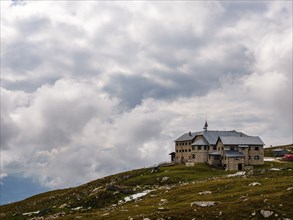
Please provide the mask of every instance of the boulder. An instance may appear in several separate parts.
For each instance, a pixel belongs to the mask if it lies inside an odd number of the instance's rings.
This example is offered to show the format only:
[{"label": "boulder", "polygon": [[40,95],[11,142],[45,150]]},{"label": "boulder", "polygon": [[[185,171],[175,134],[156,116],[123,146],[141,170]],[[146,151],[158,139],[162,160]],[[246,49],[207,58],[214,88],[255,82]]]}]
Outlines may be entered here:
[{"label": "boulder", "polygon": [[257,182],[252,182],[254,183],[250,183],[249,186],[254,186],[261,185],[261,184]]},{"label": "boulder", "polygon": [[164,182],[168,180],[170,178],[168,177],[163,177],[161,181],[162,182]]},{"label": "boulder", "polygon": [[215,202],[213,201],[196,201],[191,203],[191,208],[194,204],[195,205],[202,207],[206,207],[213,206],[215,205]]},{"label": "boulder", "polygon": [[271,216],[271,214],[272,216],[274,212],[269,210],[261,210],[260,213],[264,216],[262,217],[267,218]]},{"label": "boulder", "polygon": [[202,191],[204,192],[200,192],[197,194],[202,195],[211,194],[213,192],[209,191]]}]

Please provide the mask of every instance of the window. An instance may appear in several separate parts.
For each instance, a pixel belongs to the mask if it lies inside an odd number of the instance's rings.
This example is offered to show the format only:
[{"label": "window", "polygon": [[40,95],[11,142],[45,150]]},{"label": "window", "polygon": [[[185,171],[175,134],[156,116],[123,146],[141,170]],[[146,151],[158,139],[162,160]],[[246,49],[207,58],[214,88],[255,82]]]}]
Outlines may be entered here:
[{"label": "window", "polygon": [[255,148],[253,149],[258,151],[259,149],[259,147],[253,147]]},{"label": "window", "polygon": [[217,149],[216,146],[213,146],[213,150],[216,150]]},{"label": "window", "polygon": [[204,146],[204,150],[206,150],[206,146]]},{"label": "window", "polygon": [[195,158],[195,154],[192,154],[192,158],[194,159]]},{"label": "window", "polygon": [[249,161],[251,158],[251,156],[249,156]]},{"label": "window", "polygon": [[255,160],[259,160],[260,158],[260,156],[259,155],[255,155],[254,158]]},{"label": "window", "polygon": [[239,157],[235,157],[235,160],[239,160]]},{"label": "window", "polygon": [[187,152],[187,149],[185,149],[185,152]]},{"label": "window", "polygon": [[190,152],[191,152],[191,149],[187,150]]},{"label": "window", "polygon": [[195,150],[195,146],[192,146],[192,150]]},{"label": "window", "polygon": [[230,150],[235,150],[235,148],[236,147],[232,146],[231,145]]},{"label": "window", "polygon": [[178,153],[178,150],[175,151]]},{"label": "window", "polygon": [[201,146],[198,146],[198,150],[201,150]]}]

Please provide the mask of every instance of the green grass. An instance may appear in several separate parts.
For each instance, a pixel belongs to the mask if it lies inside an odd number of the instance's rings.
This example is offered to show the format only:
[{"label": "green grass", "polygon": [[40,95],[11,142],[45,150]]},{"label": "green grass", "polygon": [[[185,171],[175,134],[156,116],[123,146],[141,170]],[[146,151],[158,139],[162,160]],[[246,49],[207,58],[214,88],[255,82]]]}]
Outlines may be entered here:
[{"label": "green grass", "polygon": [[[159,172],[151,173],[151,169],[141,169],[118,174],[94,181],[75,188],[54,191],[41,194],[20,202],[7,205],[0,207],[1,219],[29,219],[36,216],[23,216],[22,213],[48,209],[40,216],[47,217],[64,211],[64,216],[58,219],[73,219],[77,218],[86,219],[142,219],[143,217],[153,219],[210,219],[258,219],[262,217],[259,210],[272,210],[274,214],[271,219],[293,218],[293,207],[292,202],[293,190],[286,190],[293,186],[292,177],[293,163],[282,163],[268,162],[263,165],[255,167],[253,174],[243,177],[226,177],[230,172],[214,168],[206,164],[197,164],[193,167],[188,167],[181,165],[160,168]],[[150,193],[138,200],[118,205],[119,200],[130,194],[143,191],[147,189],[152,189]],[[190,206],[193,201],[216,201],[215,206],[207,207]],[[248,186],[253,182],[259,182],[261,186]],[[199,195],[201,191],[211,191],[211,194]],[[80,206],[84,207],[79,210],[72,210],[72,208]],[[279,168],[281,171],[272,171],[271,168]],[[64,204],[68,204],[68,207],[58,208]],[[114,190],[108,186],[115,186]],[[161,181],[166,176],[167,180]]]}]

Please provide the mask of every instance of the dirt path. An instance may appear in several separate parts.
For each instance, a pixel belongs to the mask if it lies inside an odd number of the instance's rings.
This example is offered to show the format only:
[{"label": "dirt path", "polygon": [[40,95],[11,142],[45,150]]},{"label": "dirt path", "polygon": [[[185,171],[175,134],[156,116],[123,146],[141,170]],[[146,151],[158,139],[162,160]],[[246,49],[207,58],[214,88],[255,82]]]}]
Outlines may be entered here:
[{"label": "dirt path", "polygon": [[271,161],[281,163],[286,163],[286,161],[280,161],[279,159],[272,157],[264,157],[264,161]]}]

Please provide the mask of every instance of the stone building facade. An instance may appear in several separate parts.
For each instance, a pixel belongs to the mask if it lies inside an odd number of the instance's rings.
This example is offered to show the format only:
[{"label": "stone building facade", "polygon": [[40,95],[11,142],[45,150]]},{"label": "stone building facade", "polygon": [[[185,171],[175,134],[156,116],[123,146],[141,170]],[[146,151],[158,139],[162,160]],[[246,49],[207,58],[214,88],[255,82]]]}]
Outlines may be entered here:
[{"label": "stone building facade", "polygon": [[212,131],[207,129],[208,125],[206,121],[203,131],[186,133],[175,140],[175,151],[173,154],[173,161],[179,163],[184,163],[188,162],[201,163],[205,162],[218,167],[223,167],[227,170],[243,170],[245,166],[260,165],[264,163],[264,142],[257,136],[249,136],[241,132],[234,131]]}]

